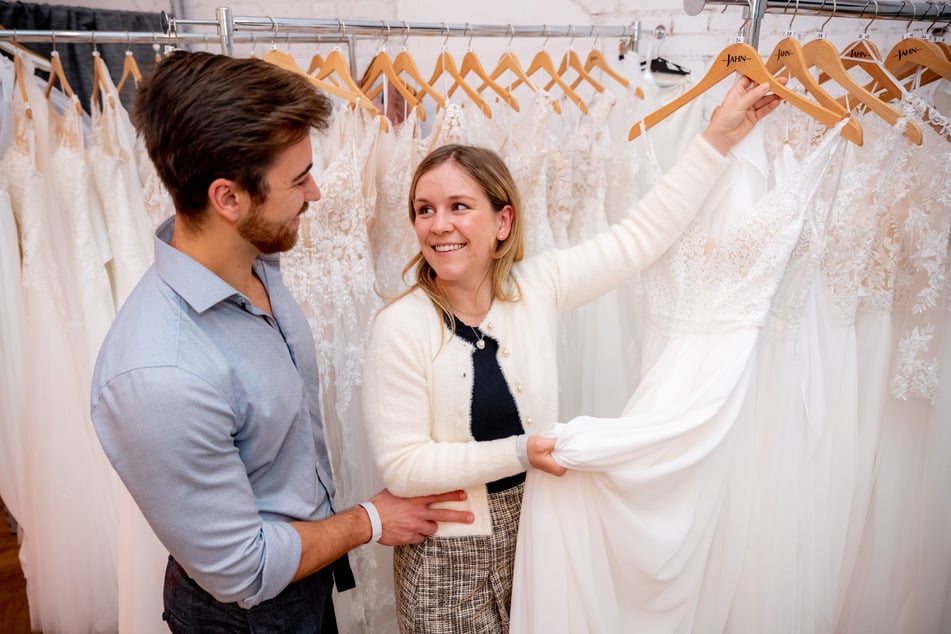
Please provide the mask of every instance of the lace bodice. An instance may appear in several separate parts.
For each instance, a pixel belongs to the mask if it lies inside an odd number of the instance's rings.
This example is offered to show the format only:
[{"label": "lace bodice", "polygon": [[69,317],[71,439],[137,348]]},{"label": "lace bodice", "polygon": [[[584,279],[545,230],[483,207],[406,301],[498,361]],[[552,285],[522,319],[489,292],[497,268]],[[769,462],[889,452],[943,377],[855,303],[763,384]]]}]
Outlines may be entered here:
[{"label": "lace bodice", "polygon": [[361,383],[363,357],[371,318],[379,303],[373,289],[375,279],[367,227],[375,204],[373,154],[379,132],[376,122],[359,111],[343,108],[338,112],[335,140],[338,150],[318,181],[322,196],[303,217],[298,245],[283,257],[282,266],[285,283],[308,315],[315,338],[322,386],[325,391],[333,388],[335,394],[327,396],[338,412],[345,412],[350,406],[353,387]]},{"label": "lace bodice", "polygon": [[848,144],[843,159],[843,174],[836,194],[830,219],[830,225],[821,262],[823,278],[832,300],[832,310],[839,323],[847,325],[853,324],[858,307],[863,278],[870,259],[876,231],[876,220],[886,207],[889,199],[881,193],[881,182],[889,177],[883,172],[890,159],[907,141],[902,137],[904,122],[894,127],[885,126],[877,116],[865,116],[861,122],[865,131],[865,146],[861,148]]},{"label": "lace bodice", "polygon": [[[401,270],[419,250],[412,223],[409,219],[407,204],[413,171],[422,158],[419,154],[419,126],[414,110],[393,134],[381,139],[381,146],[377,156],[378,194],[372,223],[369,230],[370,241],[378,289],[385,296],[395,296],[408,285],[401,278]],[[412,279],[413,272],[408,272],[408,279]]]},{"label": "lace bodice", "polygon": [[[948,290],[947,273],[951,232],[951,151],[948,144],[950,127],[935,113],[929,112],[921,99],[911,93],[903,100],[904,114],[919,124],[924,134],[923,143],[907,166],[910,179],[907,204],[895,221],[904,238],[897,253],[898,262],[895,278],[895,295],[897,304],[909,306],[900,322],[901,330],[894,373],[891,382],[891,393],[898,398],[919,398],[935,402],[941,369],[938,356],[946,318],[941,303]],[[929,122],[938,124],[942,132],[936,132],[929,126]]]},{"label": "lace bodice", "polygon": [[793,251],[802,241],[803,227],[815,193],[814,185],[839,143],[831,131],[804,161],[794,164],[788,179],[766,192],[767,186],[762,138],[754,131],[731,152],[732,161],[724,180],[708,197],[708,204],[688,226],[680,240],[643,275],[651,322],[663,330],[675,332],[709,332],[739,324],[760,324],[766,317],[771,301]]},{"label": "lace bodice", "polygon": [[506,159],[521,194],[526,257],[548,250],[556,245],[548,219],[547,196],[547,158],[552,144],[547,129],[549,118],[552,111],[550,95],[543,90],[535,94],[526,114],[527,121],[522,122],[513,132],[513,141]]},{"label": "lace bodice", "polygon": [[616,102],[616,98],[608,91],[596,94],[590,105],[588,114],[579,123],[574,139],[573,150],[575,156],[584,158],[577,162],[574,170],[571,218],[568,227],[568,239],[573,244],[577,244],[607,229],[608,225],[605,209],[605,200],[607,187],[605,165],[606,165],[610,139],[606,133],[608,119]]}]

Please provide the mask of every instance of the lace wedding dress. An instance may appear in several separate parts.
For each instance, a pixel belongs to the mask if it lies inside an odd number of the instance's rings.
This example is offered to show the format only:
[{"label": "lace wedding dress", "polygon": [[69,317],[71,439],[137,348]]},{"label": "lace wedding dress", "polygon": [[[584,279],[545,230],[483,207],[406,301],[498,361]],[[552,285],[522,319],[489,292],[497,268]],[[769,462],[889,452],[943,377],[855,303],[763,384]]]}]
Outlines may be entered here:
[{"label": "lace wedding dress", "polygon": [[749,465],[742,460],[750,431],[735,424],[750,419],[741,415],[759,331],[793,248],[797,244],[818,178],[838,143],[837,129],[829,131],[815,151],[792,167],[789,179],[766,193],[765,157],[755,131],[734,150],[727,174],[679,241],[644,276],[649,324],[644,339],[644,376],[619,419],[579,418],[551,430],[557,439],[556,460],[570,469],[562,479],[530,470],[526,486],[517,552],[512,607],[512,632],[622,632],[634,627],[641,632],[668,633],[721,630],[739,569],[748,514]]},{"label": "lace wedding dress", "polygon": [[[88,389],[92,367],[90,352],[97,333],[104,332],[110,322],[98,323],[97,318],[105,319],[112,301],[107,282],[103,296],[94,297],[104,274],[102,254],[90,221],[80,178],[83,170],[66,159],[81,152],[78,114],[69,101],[58,141],[48,139],[45,95],[30,82],[26,83],[33,114],[14,90],[14,143],[0,162],[19,229],[21,261],[24,363],[22,368],[24,409],[22,421],[25,469],[30,495],[18,519],[24,533],[19,557],[26,578],[32,628],[50,632],[111,632],[117,629],[116,598],[116,537],[115,478],[96,437],[89,416]],[[67,205],[55,204],[57,192],[72,188],[75,196]],[[24,57],[25,76],[32,76],[32,68]],[[47,149],[54,148],[52,159]]]}]

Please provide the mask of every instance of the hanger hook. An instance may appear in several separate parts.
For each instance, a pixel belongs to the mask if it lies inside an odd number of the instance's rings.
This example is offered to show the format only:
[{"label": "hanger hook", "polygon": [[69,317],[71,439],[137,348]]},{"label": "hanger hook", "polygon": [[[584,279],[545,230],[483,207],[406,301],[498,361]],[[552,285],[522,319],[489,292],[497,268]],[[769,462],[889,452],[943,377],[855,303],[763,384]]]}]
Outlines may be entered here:
[{"label": "hanger hook", "polygon": [[573,43],[575,39],[574,30],[574,26],[569,24],[568,26],[567,33],[569,37],[568,49],[569,51],[573,49]]},{"label": "hanger hook", "polygon": [[54,29],[52,32],[51,30],[51,37],[52,53],[56,53],[58,54],[56,47],[56,33]]},{"label": "hanger hook", "polygon": [[739,28],[737,32],[737,40],[741,40],[745,41],[744,31],[751,20],[751,16],[747,16]]},{"label": "hanger hook", "polygon": [[[916,10],[915,2],[911,2],[912,18],[909,22],[904,33],[904,37],[910,37],[911,24],[917,19]],[[907,0],[902,0],[902,4],[899,10],[899,16],[903,10]]]},{"label": "hanger hook", "polygon": [[[837,7],[836,4],[836,0],[833,0],[832,5],[832,11],[830,15],[820,27],[818,32],[824,32],[826,26],[831,20],[835,16]],[[824,7],[824,1],[823,4]]]},{"label": "hanger hook", "polygon": [[[879,12],[879,5],[877,0],[873,0],[875,7],[875,14],[871,20],[867,23],[863,31],[863,33],[867,34],[869,28],[874,21],[878,18]],[[864,8],[863,11],[864,13]]]},{"label": "hanger hook", "polygon": [[597,46],[600,38],[598,29],[597,29],[596,25],[592,25],[589,33],[589,37],[593,37],[594,39],[592,46],[593,49],[597,49]]},{"label": "hanger hook", "polygon": [[511,50],[512,43],[514,39],[515,33],[513,25],[510,22],[508,25],[508,30],[509,38],[507,46],[508,49]]},{"label": "hanger hook", "polygon": [[[936,7],[936,14],[935,18],[931,24],[926,31],[929,35],[933,30],[939,19],[941,14],[945,10],[946,3],[944,2],[936,3],[938,2],[933,3],[929,2],[929,9],[931,4],[940,5],[940,7]],[[927,13],[926,9],[925,16]]]},{"label": "hanger hook", "polygon": [[470,23],[466,22],[464,30],[464,35],[467,34],[469,38],[467,44],[467,50],[471,51],[472,47],[471,42],[472,44],[472,36],[473,38],[472,29]]},{"label": "hanger hook", "polygon": [[[796,0],[793,14],[788,25],[787,30],[790,33],[792,33],[792,26],[794,21],[797,16],[799,7],[799,0]],[[787,1],[787,9],[789,3]]]},{"label": "hanger hook", "polygon": [[341,19],[337,18],[338,28],[338,32],[343,36],[347,35],[346,34],[346,25]]},{"label": "hanger hook", "polygon": [[543,24],[543,33],[542,33],[545,38],[542,45],[542,49],[545,49],[550,38],[550,32],[547,24]]},{"label": "hanger hook", "polygon": [[91,43],[93,51],[92,50],[93,55],[99,55],[99,51],[98,50],[96,40],[96,35],[95,31],[91,31]]}]

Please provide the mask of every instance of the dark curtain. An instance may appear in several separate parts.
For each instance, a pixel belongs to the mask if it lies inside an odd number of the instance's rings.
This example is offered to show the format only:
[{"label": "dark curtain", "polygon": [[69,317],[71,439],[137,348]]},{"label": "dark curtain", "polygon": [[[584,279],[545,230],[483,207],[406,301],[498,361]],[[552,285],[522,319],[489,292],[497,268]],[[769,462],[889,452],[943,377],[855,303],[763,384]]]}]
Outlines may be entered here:
[{"label": "dark curtain", "polygon": [[[8,30],[18,29],[27,30],[118,31],[161,32],[161,21],[159,13],[108,10],[45,4],[14,2],[0,2],[0,24]],[[67,79],[85,109],[89,111],[93,82],[92,44],[63,43],[58,41],[56,48],[62,60]],[[151,44],[133,44],[97,43],[96,46],[114,81],[118,82],[122,72],[126,50],[131,49],[142,73],[147,73],[154,63],[155,52]],[[48,57],[53,48],[52,42],[46,43],[31,42],[23,44],[43,57]],[[127,105],[131,98],[132,89],[124,87],[122,99]],[[44,71],[38,71],[38,75],[45,76]]]}]

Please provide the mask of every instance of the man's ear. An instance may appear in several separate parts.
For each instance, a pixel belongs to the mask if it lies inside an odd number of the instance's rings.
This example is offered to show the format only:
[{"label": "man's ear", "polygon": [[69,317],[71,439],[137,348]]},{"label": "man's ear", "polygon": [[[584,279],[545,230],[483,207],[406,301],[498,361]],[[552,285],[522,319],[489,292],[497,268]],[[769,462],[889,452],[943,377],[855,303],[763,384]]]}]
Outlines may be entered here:
[{"label": "man's ear", "polygon": [[217,178],[209,185],[208,194],[209,206],[214,213],[230,223],[237,223],[240,217],[241,205],[246,195],[231,179]]}]

